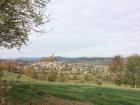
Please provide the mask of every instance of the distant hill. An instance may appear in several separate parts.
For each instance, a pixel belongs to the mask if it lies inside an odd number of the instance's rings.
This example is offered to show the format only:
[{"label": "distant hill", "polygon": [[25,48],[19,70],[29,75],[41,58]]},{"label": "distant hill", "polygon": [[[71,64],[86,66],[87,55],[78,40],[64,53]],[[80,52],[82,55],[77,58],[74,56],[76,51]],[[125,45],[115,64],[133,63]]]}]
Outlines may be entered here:
[{"label": "distant hill", "polygon": [[30,62],[35,62],[40,60],[42,58],[32,57],[22,57],[15,60],[27,61]]},{"label": "distant hill", "polygon": [[18,64],[26,64],[24,65],[29,64],[39,61],[40,61],[40,58],[30,57],[31,58],[25,57],[20,57],[22,58],[17,58],[11,59],[13,58],[0,59],[0,62],[10,61],[14,62]]},{"label": "distant hill", "polygon": [[112,60],[112,58],[106,57],[107,58],[99,57],[85,57],[73,58],[69,58],[58,56],[56,57],[58,61],[69,63],[87,63],[100,64],[107,64],[111,62]]},{"label": "distant hill", "polygon": [[[108,57],[84,57],[72,58],[68,57],[70,58],[67,57],[55,56],[55,59],[57,59],[57,61],[69,63],[85,63],[100,64],[107,64],[111,62],[112,60],[112,58]],[[16,59],[11,59],[17,62],[30,63],[41,61],[41,59],[50,58],[48,57],[41,57],[43,58],[32,57],[28,58],[30,57],[23,57]],[[10,60],[9,58],[8,60]]]}]

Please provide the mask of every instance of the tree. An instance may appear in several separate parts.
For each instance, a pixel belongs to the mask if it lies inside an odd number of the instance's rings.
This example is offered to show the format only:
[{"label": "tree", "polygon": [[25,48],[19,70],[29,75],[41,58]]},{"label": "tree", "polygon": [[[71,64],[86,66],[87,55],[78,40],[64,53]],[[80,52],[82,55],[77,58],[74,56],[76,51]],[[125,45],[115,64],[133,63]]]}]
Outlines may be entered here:
[{"label": "tree", "polygon": [[64,82],[68,81],[69,75],[69,74],[61,72],[61,74],[60,72],[58,77],[59,81],[64,83]]},{"label": "tree", "polygon": [[1,69],[0,72],[0,81],[3,75],[3,71]]},{"label": "tree", "polygon": [[127,62],[126,71],[126,75],[128,79],[128,84],[129,84],[133,87],[137,88],[137,85],[140,85],[140,55],[133,55],[129,57],[128,56]]},{"label": "tree", "polygon": [[0,70],[6,70],[10,72],[17,72],[18,70],[16,66],[16,63],[12,61],[1,61],[0,64]]},{"label": "tree", "polygon": [[45,13],[46,13],[46,6],[49,1],[50,0],[0,0],[0,45],[1,47],[12,48],[14,47],[19,48],[28,41],[28,36],[31,30],[37,31],[38,26],[45,23],[49,21]]},{"label": "tree", "polygon": [[118,87],[119,86],[120,86],[122,82],[123,77],[124,65],[124,58],[122,56],[118,55],[116,56],[112,59],[112,61],[109,65],[109,69],[111,72],[111,74],[112,72],[114,76],[113,77],[114,81]]},{"label": "tree", "polygon": [[36,79],[38,79],[38,75],[36,71],[34,70],[32,70],[31,74],[31,78]]},{"label": "tree", "polygon": [[55,82],[56,82],[57,76],[57,72],[51,71],[48,75],[48,81]]},{"label": "tree", "polygon": [[93,78],[92,74],[85,74],[84,76],[84,80],[87,81],[92,81],[93,79]]},{"label": "tree", "polygon": [[31,77],[32,71],[32,69],[31,68],[27,68],[23,70],[23,72],[26,76]]}]

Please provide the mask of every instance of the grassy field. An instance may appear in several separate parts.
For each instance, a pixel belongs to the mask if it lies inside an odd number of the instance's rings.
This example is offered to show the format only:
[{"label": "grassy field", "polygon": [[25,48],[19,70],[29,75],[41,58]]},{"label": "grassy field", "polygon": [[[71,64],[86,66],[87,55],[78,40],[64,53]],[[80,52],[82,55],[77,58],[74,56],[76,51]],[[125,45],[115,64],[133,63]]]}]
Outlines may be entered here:
[{"label": "grassy field", "polygon": [[25,82],[29,82],[34,81],[34,80],[24,75],[22,75],[18,80],[17,78],[20,74],[10,72],[6,71],[3,71],[3,75],[1,79],[4,80],[11,80],[18,81],[16,80],[24,82],[25,80]]},{"label": "grassy field", "polygon": [[[21,84],[17,86],[14,86],[9,95],[10,100],[17,102],[19,103],[14,105],[24,105],[29,105],[25,103],[35,102],[35,103],[40,100],[41,103],[42,99],[45,103],[49,103],[49,102],[53,101],[53,103],[47,104],[35,104],[37,105],[140,105],[140,89],[132,89],[127,87],[127,88],[124,87],[118,88],[107,86],[95,86],[91,84],[87,84],[69,83],[64,83],[66,84],[60,83],[49,83],[37,81],[23,75],[19,80],[20,82],[21,80]],[[16,80],[19,74],[9,73],[10,72],[5,72],[4,75],[3,80],[7,79],[8,80],[12,80],[10,79]],[[61,103],[61,101],[64,101],[63,104],[59,104],[57,103]],[[26,104],[21,104],[24,103]]]},{"label": "grassy field", "polygon": [[140,90],[124,89],[120,89],[101,87],[87,85],[69,84],[65,84],[47,83],[49,84],[41,83],[24,83],[20,85],[22,86],[16,86],[12,89],[12,93],[10,94],[10,98],[13,100],[17,100],[21,102],[25,102],[36,101],[43,98],[44,97],[52,96],[67,100],[83,102],[88,102],[92,104],[90,105],[140,105]]}]

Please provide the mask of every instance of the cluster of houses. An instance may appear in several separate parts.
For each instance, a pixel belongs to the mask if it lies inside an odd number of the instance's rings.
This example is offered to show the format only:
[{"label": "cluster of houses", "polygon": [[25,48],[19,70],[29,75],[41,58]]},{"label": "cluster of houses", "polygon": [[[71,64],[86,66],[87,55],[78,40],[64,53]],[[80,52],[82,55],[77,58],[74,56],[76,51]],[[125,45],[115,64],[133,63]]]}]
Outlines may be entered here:
[{"label": "cluster of houses", "polygon": [[27,67],[25,68],[32,68],[32,69],[37,71],[38,72],[44,71],[47,72],[55,71],[61,73],[90,73],[96,70],[107,70],[108,68],[107,66],[103,65],[88,64],[76,63],[69,63],[71,64],[62,62],[56,60],[53,56],[50,57],[41,59],[41,61],[34,63]]}]

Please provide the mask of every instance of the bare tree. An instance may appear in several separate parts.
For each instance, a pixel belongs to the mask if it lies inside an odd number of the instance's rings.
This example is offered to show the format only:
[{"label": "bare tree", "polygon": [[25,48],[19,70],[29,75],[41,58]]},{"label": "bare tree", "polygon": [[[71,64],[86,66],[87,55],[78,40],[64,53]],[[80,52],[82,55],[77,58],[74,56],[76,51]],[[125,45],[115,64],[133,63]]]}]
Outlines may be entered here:
[{"label": "bare tree", "polygon": [[112,61],[109,66],[109,70],[110,70],[112,74],[113,72],[113,77],[114,81],[118,87],[119,86],[120,86],[122,82],[123,77],[124,63],[124,58],[122,56],[119,55],[115,56],[112,60]]}]

